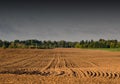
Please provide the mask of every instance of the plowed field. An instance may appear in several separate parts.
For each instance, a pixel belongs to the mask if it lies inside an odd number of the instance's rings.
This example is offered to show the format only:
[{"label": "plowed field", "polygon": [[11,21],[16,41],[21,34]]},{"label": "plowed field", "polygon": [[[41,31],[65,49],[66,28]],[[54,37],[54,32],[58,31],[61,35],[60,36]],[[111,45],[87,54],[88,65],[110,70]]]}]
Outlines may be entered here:
[{"label": "plowed field", "polygon": [[120,84],[120,52],[114,52],[98,50],[78,49],[68,49],[61,48],[57,49],[11,49],[0,49],[0,84]]}]

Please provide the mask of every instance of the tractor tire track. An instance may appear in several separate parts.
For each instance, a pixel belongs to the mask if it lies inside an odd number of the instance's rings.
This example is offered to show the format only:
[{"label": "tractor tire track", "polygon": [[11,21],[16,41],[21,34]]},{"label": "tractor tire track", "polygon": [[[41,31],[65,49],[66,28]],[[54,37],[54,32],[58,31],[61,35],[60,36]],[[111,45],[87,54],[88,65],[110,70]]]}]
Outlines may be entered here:
[{"label": "tractor tire track", "polygon": [[90,77],[94,78],[97,77],[106,78],[111,79],[120,78],[120,74],[117,72],[107,72],[103,71],[105,72],[99,71],[95,71],[89,70],[91,71],[86,71],[89,78]]}]

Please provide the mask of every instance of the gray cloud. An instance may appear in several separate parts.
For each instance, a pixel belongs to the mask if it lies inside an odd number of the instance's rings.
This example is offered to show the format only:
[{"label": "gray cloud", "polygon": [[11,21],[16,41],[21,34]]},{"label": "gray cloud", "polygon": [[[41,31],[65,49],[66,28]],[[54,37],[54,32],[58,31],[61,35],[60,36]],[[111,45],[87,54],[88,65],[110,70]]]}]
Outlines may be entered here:
[{"label": "gray cloud", "polygon": [[120,8],[118,4],[113,2],[107,3],[106,2],[102,3],[94,2],[95,3],[79,2],[74,2],[74,1],[67,3],[66,1],[63,5],[63,3],[52,2],[46,3],[48,2],[41,2],[35,3],[33,0],[33,3],[29,3],[25,2],[19,4],[16,2],[13,3],[11,2],[12,5],[8,4],[9,5],[5,5],[6,1],[0,8],[0,39],[10,40],[21,39],[19,40],[29,39],[48,40],[65,40],[78,41],[84,39],[84,40],[89,39],[87,40],[94,39],[96,40],[100,38],[111,39],[116,39],[120,40],[120,27]]}]

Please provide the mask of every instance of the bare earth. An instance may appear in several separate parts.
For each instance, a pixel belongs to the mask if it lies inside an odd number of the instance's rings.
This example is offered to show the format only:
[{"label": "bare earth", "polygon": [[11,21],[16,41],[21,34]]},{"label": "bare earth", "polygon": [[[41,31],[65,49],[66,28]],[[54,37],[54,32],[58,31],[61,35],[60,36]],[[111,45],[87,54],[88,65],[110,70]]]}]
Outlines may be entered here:
[{"label": "bare earth", "polygon": [[0,84],[120,84],[120,52],[114,52],[98,50],[77,49],[68,49],[61,48],[57,49],[32,49],[0,49]]}]

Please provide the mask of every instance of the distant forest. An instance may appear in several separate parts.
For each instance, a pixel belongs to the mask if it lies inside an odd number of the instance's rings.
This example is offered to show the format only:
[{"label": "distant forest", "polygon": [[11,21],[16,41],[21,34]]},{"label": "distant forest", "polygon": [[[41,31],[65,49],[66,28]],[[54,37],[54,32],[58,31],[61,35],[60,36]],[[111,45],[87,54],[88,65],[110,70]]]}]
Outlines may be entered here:
[{"label": "distant forest", "polygon": [[120,42],[116,40],[109,40],[99,39],[98,41],[90,40],[82,40],[79,42],[63,41],[65,40],[57,41],[49,41],[51,40],[46,41],[42,41],[31,39],[33,40],[26,40],[22,41],[18,40],[10,41],[4,41],[0,40],[0,47],[3,48],[31,48],[35,49],[33,48],[41,49],[45,49],[60,48],[120,48]]}]

